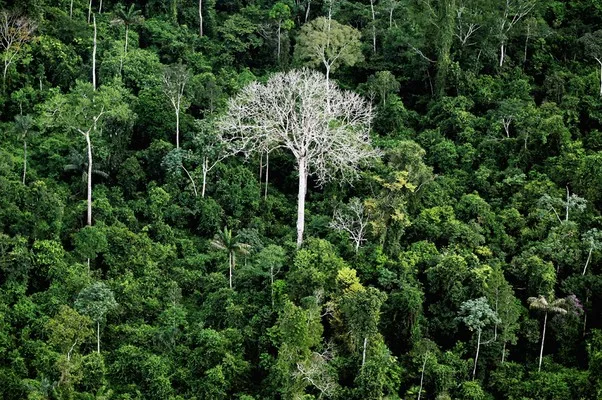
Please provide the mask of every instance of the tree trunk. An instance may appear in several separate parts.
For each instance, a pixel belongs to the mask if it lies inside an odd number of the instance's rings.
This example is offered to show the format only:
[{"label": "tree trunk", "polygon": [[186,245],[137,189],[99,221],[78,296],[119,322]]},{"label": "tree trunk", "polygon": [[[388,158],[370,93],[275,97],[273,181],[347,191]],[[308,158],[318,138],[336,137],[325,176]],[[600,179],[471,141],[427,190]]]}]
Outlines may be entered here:
[{"label": "tree trunk", "polygon": [[193,186],[193,190],[196,198],[197,196],[198,198],[198,194],[195,182],[188,170],[181,164],[180,166],[185,172]]},{"label": "tree trunk", "polygon": [[392,27],[392,25],[394,9],[392,6],[391,9],[389,11],[389,31]]},{"label": "tree trunk", "polygon": [[92,77],[93,89],[96,90],[96,71],[95,73],[96,66],[96,62],[97,40],[97,28],[96,24],[95,15],[93,17],[94,31],[93,44],[92,65]]},{"label": "tree trunk", "polygon": [[87,191],[87,225],[90,226],[92,225],[92,153],[90,135],[90,131],[89,129],[85,136],[87,147],[88,162]]},{"label": "tree trunk", "polygon": [[373,52],[376,53],[376,37],[375,20],[375,16],[374,1],[376,0],[371,0],[370,2],[372,18],[372,34],[373,48]]},{"label": "tree trunk", "polygon": [[527,24],[527,33],[525,41],[524,51],[523,60],[523,64],[527,63],[526,62],[527,57],[528,43],[530,36],[530,26],[531,25]]},{"label": "tree trunk", "polygon": [[88,13],[88,17],[87,21],[89,25],[90,22],[91,14],[92,4],[92,0],[90,0],[89,3]]},{"label": "tree trunk", "polygon": [[504,341],[502,354],[501,363],[502,364],[504,364],[505,359],[506,347],[507,342],[505,341]]},{"label": "tree trunk", "polygon": [[70,14],[69,12],[70,19],[72,19],[73,9],[74,0],[71,0],[70,3]]},{"label": "tree trunk", "polygon": [[180,146],[179,143],[179,113],[180,115],[179,109],[179,105],[180,107],[179,101],[178,101],[175,112],[176,116],[176,147],[178,150]]},{"label": "tree trunk", "polygon": [[298,188],[298,212],[297,219],[297,248],[301,247],[303,241],[304,225],[304,215],[305,199],[307,184],[307,168],[305,156],[303,156],[298,159],[298,171],[299,175]]},{"label": "tree trunk", "polygon": [[24,139],[24,156],[23,173],[22,182],[24,186],[26,184],[26,180],[27,162],[27,143]]},{"label": "tree trunk", "polygon": [[198,8],[199,12],[199,33],[202,38],[203,35],[203,24],[202,5],[202,0],[199,0],[199,4]]},{"label": "tree trunk", "polygon": [[233,263],[233,254],[231,251],[229,254],[229,286],[231,290],[233,288],[232,281]]},{"label": "tree trunk", "polygon": [[481,331],[482,330],[478,330],[477,344],[477,348],[475,358],[474,366],[472,376],[473,381],[475,378],[477,366],[478,359],[480,347]]},{"label": "tree trunk", "polygon": [[593,249],[593,247],[590,247],[589,254],[588,252],[588,257],[586,261],[582,275],[582,276],[585,275],[589,262],[590,262]]},{"label": "tree trunk", "polygon": [[500,54],[499,67],[501,68],[503,65],[505,54],[505,45],[503,41],[502,42],[500,46]]},{"label": "tree trunk", "polygon": [[540,351],[539,362],[538,368],[538,372],[541,372],[541,368],[542,362],[543,353],[545,338],[547,321],[547,317],[548,313],[546,312],[544,317],[544,321],[542,339]]},{"label": "tree trunk", "polygon": [[422,399],[421,398],[421,394],[423,386],[423,383],[425,368],[427,360],[428,352],[425,352],[424,359],[422,367],[420,383],[420,386],[418,396],[418,400]]},{"label": "tree trunk", "polygon": [[119,71],[121,75],[123,67],[125,57],[126,57],[128,49],[128,35],[129,27],[126,23],[125,28],[125,39],[124,52],[121,58],[120,63],[120,67]]},{"label": "tree trunk", "polygon": [[600,66],[600,86],[599,95],[602,96],[602,60],[600,58],[596,57],[594,57],[599,64]]},{"label": "tree trunk", "polygon": [[366,354],[367,344],[368,339],[366,336],[364,339],[363,345],[362,362],[362,368],[364,367],[366,358]]},{"label": "tree trunk", "polygon": [[281,21],[279,21],[278,26],[277,34],[278,38],[277,55],[278,62],[280,63],[281,53]]},{"label": "tree trunk", "polygon": [[204,198],[205,196],[206,188],[206,184],[208,169],[208,162],[207,158],[204,158],[203,162],[202,171],[203,178],[202,176],[203,183],[202,181],[202,188],[201,197]]},{"label": "tree trunk", "polygon": [[100,0],[99,4],[99,8],[98,13],[101,14],[102,14],[102,12],[103,0]]},{"label": "tree trunk", "polygon": [[274,269],[273,264],[270,268],[270,272],[271,288],[271,294],[272,310],[274,307]]},{"label": "tree trunk", "polygon": [[100,354],[100,323],[101,322],[97,321],[97,353]]},{"label": "tree trunk", "polygon": [[307,23],[309,17],[311,4],[311,0],[308,0],[307,5],[305,16],[305,23]]},{"label": "tree trunk", "polygon": [[264,196],[264,200],[268,199],[267,198],[268,188],[269,168],[269,152],[267,152],[266,155],[266,166],[265,181]]}]

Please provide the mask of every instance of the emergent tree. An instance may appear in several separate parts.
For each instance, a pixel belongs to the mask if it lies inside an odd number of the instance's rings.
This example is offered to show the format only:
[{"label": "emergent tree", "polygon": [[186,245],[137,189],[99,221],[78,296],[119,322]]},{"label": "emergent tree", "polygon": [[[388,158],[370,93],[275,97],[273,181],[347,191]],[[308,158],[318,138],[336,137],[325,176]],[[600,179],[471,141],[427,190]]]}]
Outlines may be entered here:
[{"label": "emergent tree", "polygon": [[327,82],[321,73],[305,69],[272,75],[266,84],[256,82],[247,86],[234,98],[229,101],[227,113],[218,121],[218,126],[235,149],[247,155],[257,151],[271,151],[278,148],[288,149],[296,159],[298,178],[297,247],[303,242],[305,202],[308,174],[316,175],[318,184],[323,184],[334,178],[337,174],[341,176],[340,182],[349,181],[357,177],[360,164],[379,155],[371,146],[369,134],[373,114],[370,105],[356,93],[340,90],[332,83]]}]

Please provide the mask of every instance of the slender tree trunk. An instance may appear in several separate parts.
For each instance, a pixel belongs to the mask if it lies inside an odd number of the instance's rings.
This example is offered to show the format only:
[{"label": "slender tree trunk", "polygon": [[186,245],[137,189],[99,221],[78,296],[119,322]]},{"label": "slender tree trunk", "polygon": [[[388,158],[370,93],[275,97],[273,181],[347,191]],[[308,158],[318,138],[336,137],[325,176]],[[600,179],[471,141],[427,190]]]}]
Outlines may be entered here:
[{"label": "slender tree trunk", "polygon": [[278,26],[277,35],[278,39],[277,52],[277,58],[279,63],[280,63],[281,53],[281,21],[279,21]]},{"label": "slender tree trunk", "polygon": [[304,217],[305,199],[307,184],[307,168],[305,156],[303,156],[298,159],[298,171],[299,173],[298,190],[297,233],[297,248],[301,247],[303,241],[304,225]]},{"label": "slender tree trunk", "polygon": [[70,14],[69,12],[70,19],[72,19],[73,9],[74,0],[71,0],[70,3]]},{"label": "slender tree trunk", "polygon": [[477,348],[475,358],[474,366],[472,376],[473,381],[475,378],[477,366],[478,359],[480,348],[481,330],[478,330],[477,344]]},{"label": "slender tree trunk", "polygon": [[3,77],[3,90],[6,90],[6,80],[8,69],[10,65],[10,61],[5,60],[4,62]]},{"label": "slender tree trunk", "polygon": [[503,65],[505,54],[505,44],[502,40],[500,47],[500,52],[499,67],[501,68]]},{"label": "slender tree trunk", "polygon": [[93,0],[90,0],[89,2],[88,15],[88,20],[87,18],[88,25],[90,23],[91,19],[92,1]]},{"label": "slender tree trunk", "polygon": [[199,34],[202,38],[203,34],[203,24],[202,5],[202,0],[199,0],[199,4],[198,8],[199,12]]},{"label": "slender tree trunk", "polygon": [[531,25],[527,24],[527,33],[525,41],[524,51],[523,60],[523,64],[526,63],[528,46],[528,42],[530,37],[530,26]]},{"label": "slender tree trunk", "polygon": [[375,20],[375,16],[374,1],[376,0],[371,0],[370,2],[372,18],[372,34],[373,48],[373,52],[376,53],[376,37]]},{"label": "slender tree trunk", "polygon": [[307,5],[305,16],[305,23],[307,23],[309,17],[311,4],[311,0],[308,0]]},{"label": "slender tree trunk", "polygon": [[389,11],[389,31],[392,27],[393,17],[394,9],[392,6]]},{"label": "slender tree trunk", "polygon": [[92,153],[90,135],[89,129],[85,136],[86,141],[87,145],[88,165],[87,188],[87,225],[90,226],[92,225],[92,169],[93,171],[92,164]]},{"label": "slender tree trunk", "polygon": [[179,107],[180,109],[180,105],[179,100],[176,107],[175,115],[176,113],[176,147],[178,150],[180,146],[179,141],[179,128],[180,112]]},{"label": "slender tree trunk", "polygon": [[598,58],[599,57],[594,57],[599,64],[600,66],[600,84],[599,95],[602,96],[602,59]]},{"label": "slender tree trunk", "polygon": [[97,28],[96,24],[95,15],[94,14],[93,19],[94,28],[93,45],[92,66],[92,77],[93,89],[96,90],[96,70],[95,72],[96,66],[96,62],[97,40]]},{"label": "slender tree trunk", "polygon": [[100,354],[100,321],[97,321],[97,353]]},{"label": "slender tree trunk", "polygon": [[589,262],[590,262],[593,249],[593,247],[590,247],[589,254],[588,252],[588,257],[586,261],[582,275],[585,275]]},{"label": "slender tree trunk", "polygon": [[267,152],[266,155],[266,166],[265,181],[264,196],[264,200],[268,199],[267,198],[268,188],[269,168],[269,152]]},{"label": "slender tree trunk", "polygon": [[120,61],[120,67],[119,71],[121,75],[123,67],[125,57],[127,56],[128,46],[128,37],[129,27],[126,23],[125,28],[125,40],[124,51]]},{"label": "slender tree trunk", "polygon": [[364,367],[366,358],[366,352],[368,339],[366,336],[364,339],[363,345],[362,362],[362,368]]},{"label": "slender tree trunk", "polygon": [[426,363],[427,361],[428,352],[429,351],[425,352],[424,359],[421,372],[420,386],[418,396],[418,400],[422,399],[421,398],[421,391],[422,393],[424,375]]},{"label": "slender tree trunk", "polygon": [[570,195],[568,184],[566,187],[566,197],[565,216],[565,222],[569,220],[569,209],[570,201],[569,203]]},{"label": "slender tree trunk", "polygon": [[202,173],[203,175],[202,180],[203,178],[201,197],[204,198],[205,196],[206,188],[206,184],[208,169],[208,162],[207,158],[204,158],[203,160]]},{"label": "slender tree trunk", "polygon": [[27,143],[24,139],[24,154],[23,173],[22,182],[24,186],[26,184],[26,180],[27,164]]},{"label": "slender tree trunk", "polygon": [[507,343],[508,342],[504,341],[502,354],[501,363],[502,364],[504,364],[505,359],[506,347]]},{"label": "slender tree trunk", "polygon": [[101,14],[102,14],[102,12],[103,0],[100,0],[99,4],[99,8],[98,13]]},{"label": "slender tree trunk", "polygon": [[[586,330],[587,318],[587,312],[584,307],[583,309],[584,313],[583,330],[583,337],[585,337]],[[585,301],[584,304],[584,305],[588,302],[589,296],[587,296]]]},{"label": "slender tree trunk", "polygon": [[540,352],[538,370],[538,372],[541,372],[541,368],[542,362],[543,353],[545,338],[547,321],[547,317],[548,313],[546,312],[544,317],[544,321],[542,338]]},{"label": "slender tree trunk", "polygon": [[229,286],[231,290],[233,287],[232,282],[233,264],[233,255],[231,251],[229,254]]},{"label": "slender tree trunk", "polygon": [[272,310],[274,307],[274,269],[273,264],[270,268],[270,272],[271,288],[271,294]]},{"label": "slender tree trunk", "polygon": [[194,180],[188,170],[181,164],[181,167],[185,172],[193,186],[193,190],[196,198],[197,196],[198,198],[198,192]]}]

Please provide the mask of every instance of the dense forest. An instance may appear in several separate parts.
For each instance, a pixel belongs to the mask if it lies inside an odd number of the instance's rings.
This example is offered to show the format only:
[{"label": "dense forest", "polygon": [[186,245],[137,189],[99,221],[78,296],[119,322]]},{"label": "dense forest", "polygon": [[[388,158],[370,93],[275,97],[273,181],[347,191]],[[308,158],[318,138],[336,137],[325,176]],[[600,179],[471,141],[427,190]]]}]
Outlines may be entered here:
[{"label": "dense forest", "polygon": [[3,61],[0,100],[0,397],[4,399],[349,399],[601,399],[602,391],[602,2],[589,0],[0,0],[0,57]]}]

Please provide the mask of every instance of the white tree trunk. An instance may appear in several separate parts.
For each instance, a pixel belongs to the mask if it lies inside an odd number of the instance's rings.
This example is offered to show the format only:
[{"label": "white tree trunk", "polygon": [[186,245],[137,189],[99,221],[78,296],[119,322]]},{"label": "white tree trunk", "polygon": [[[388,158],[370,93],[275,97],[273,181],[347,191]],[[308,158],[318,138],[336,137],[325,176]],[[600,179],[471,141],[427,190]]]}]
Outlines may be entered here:
[{"label": "white tree trunk", "polygon": [[363,344],[362,361],[362,367],[364,367],[366,358],[366,353],[368,338],[366,337],[365,336]]},{"label": "white tree trunk", "polygon": [[311,4],[311,0],[308,0],[307,5],[305,16],[305,23],[307,23],[309,17]]},{"label": "white tree trunk", "polygon": [[206,183],[208,171],[208,162],[207,158],[203,158],[202,173],[202,186],[201,197],[203,198],[205,197],[206,187]]},{"label": "white tree trunk", "polygon": [[176,147],[178,150],[180,146],[179,141],[179,130],[180,108],[179,100],[178,103],[175,109],[176,119]]},{"label": "white tree trunk", "polygon": [[198,197],[198,192],[193,178],[187,169],[181,163],[181,167],[185,172],[189,179],[192,184],[195,197]]},{"label": "white tree trunk", "polygon": [[264,196],[264,200],[268,199],[267,198],[268,188],[269,168],[269,152],[267,152],[266,155],[266,166],[265,181]]},{"label": "white tree trunk", "polygon": [[281,54],[281,21],[279,21],[278,26],[277,34],[278,38],[277,52],[277,56],[278,62],[280,62]]},{"label": "white tree trunk", "polygon": [[101,322],[97,321],[97,353],[100,354],[100,323]]},{"label": "white tree trunk", "polygon": [[582,275],[585,275],[589,262],[590,262],[593,249],[593,247],[590,247],[589,254],[588,252],[588,257],[586,261]]},{"label": "white tree trunk", "polygon": [[85,137],[87,145],[88,164],[87,181],[87,225],[90,226],[92,225],[92,153],[90,135],[90,129],[86,133]]},{"label": "white tree trunk", "polygon": [[73,10],[73,8],[74,0],[71,0],[70,3],[70,14],[69,12],[70,19],[72,18]]},{"label": "white tree trunk", "polygon": [[504,341],[502,354],[501,363],[502,364],[504,364],[505,359],[506,347],[507,343],[508,342]]},{"label": "white tree trunk", "polygon": [[371,0],[370,2],[372,18],[372,34],[373,48],[373,52],[376,53],[376,37],[375,20],[375,16],[374,1],[376,0]]},{"label": "white tree trunk", "polygon": [[505,56],[505,44],[503,41],[500,46],[500,54],[499,67],[502,67],[503,65],[504,60]]},{"label": "white tree trunk", "polygon": [[420,386],[418,396],[418,400],[422,399],[421,398],[421,394],[423,386],[423,383],[425,368],[427,360],[428,352],[425,352],[424,359],[422,367],[420,383]]},{"label": "white tree trunk", "polygon": [[546,312],[544,317],[544,321],[542,339],[540,351],[539,362],[538,368],[538,372],[541,372],[541,368],[542,362],[543,353],[545,338],[547,321],[547,317],[548,313]]},{"label": "white tree trunk", "polygon": [[298,159],[298,170],[299,174],[298,189],[298,204],[297,227],[297,247],[299,248],[302,244],[303,240],[304,226],[304,216],[305,198],[307,186],[307,161],[303,155],[302,157]]},{"label": "white tree trunk", "polygon": [[89,25],[90,22],[92,6],[92,0],[90,0],[89,3],[88,13],[88,17],[87,21]]},{"label": "white tree trunk", "polygon": [[477,348],[475,358],[474,366],[472,376],[473,381],[475,378],[477,366],[478,359],[480,348],[481,330],[478,330],[477,344]]},{"label": "white tree trunk", "polygon": [[127,54],[128,48],[128,35],[129,29],[128,25],[125,25],[125,40],[124,51],[120,61],[120,67],[119,71],[121,75],[121,73],[123,68],[124,60]]},{"label": "white tree trunk", "polygon": [[98,13],[101,14],[102,14],[102,12],[103,0],[100,0],[99,4],[99,8]]},{"label": "white tree trunk", "polygon": [[232,282],[233,264],[233,257],[234,257],[232,252],[230,252],[229,255],[229,286],[231,290],[233,287]]},{"label": "white tree trunk", "polygon": [[93,17],[94,31],[93,44],[92,65],[92,77],[93,89],[96,90],[96,71],[95,73],[96,66],[96,62],[97,40],[97,28],[96,24],[95,15]]},{"label": "white tree trunk", "polygon": [[26,184],[26,180],[27,162],[27,143],[24,139],[24,154],[23,173],[22,182],[24,186]]},{"label": "white tree trunk", "polygon": [[202,5],[202,0],[199,0],[198,13],[199,11],[199,33],[202,38],[203,35],[203,24]]}]

